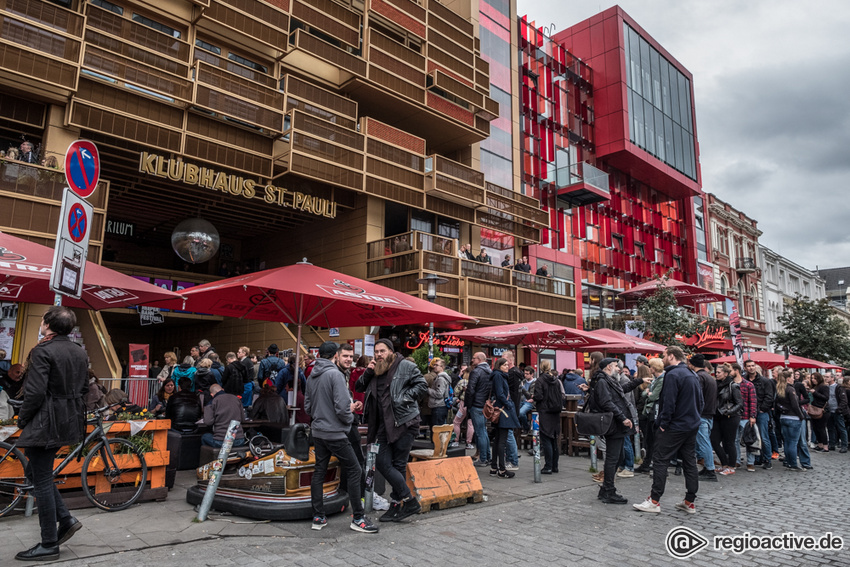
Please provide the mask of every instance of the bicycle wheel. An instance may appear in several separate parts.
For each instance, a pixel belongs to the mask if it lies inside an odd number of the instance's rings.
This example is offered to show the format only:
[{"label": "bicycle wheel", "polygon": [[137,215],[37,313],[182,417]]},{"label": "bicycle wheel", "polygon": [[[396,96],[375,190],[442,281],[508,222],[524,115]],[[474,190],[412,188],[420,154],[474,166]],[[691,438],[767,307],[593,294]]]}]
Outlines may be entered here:
[{"label": "bicycle wheel", "polygon": [[23,498],[29,491],[29,482],[25,476],[25,471],[27,460],[20,450],[4,442],[0,442],[0,490],[0,518],[13,511]]},{"label": "bicycle wheel", "polygon": [[84,462],[81,477],[84,492],[93,505],[107,511],[119,511],[127,508],[136,502],[145,489],[147,477],[147,465],[143,454],[125,438],[111,438],[105,444],[102,440],[92,447]]}]

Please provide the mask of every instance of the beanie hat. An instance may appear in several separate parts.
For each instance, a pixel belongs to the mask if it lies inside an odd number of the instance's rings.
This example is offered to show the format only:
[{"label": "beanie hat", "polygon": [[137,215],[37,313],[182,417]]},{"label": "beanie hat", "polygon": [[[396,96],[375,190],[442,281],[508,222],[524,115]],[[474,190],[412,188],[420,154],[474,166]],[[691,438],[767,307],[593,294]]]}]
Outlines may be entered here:
[{"label": "beanie hat", "polygon": [[335,342],[331,341],[326,341],[320,346],[319,351],[319,357],[324,358],[331,358],[336,354],[339,349],[339,345]]},{"label": "beanie hat", "polygon": [[389,339],[385,338],[384,338],[377,341],[376,344],[383,344],[387,347],[390,352],[394,352],[394,348],[393,344]]},{"label": "beanie hat", "polygon": [[705,368],[705,359],[704,355],[700,354],[696,354],[691,357],[689,361],[694,367],[699,368]]}]

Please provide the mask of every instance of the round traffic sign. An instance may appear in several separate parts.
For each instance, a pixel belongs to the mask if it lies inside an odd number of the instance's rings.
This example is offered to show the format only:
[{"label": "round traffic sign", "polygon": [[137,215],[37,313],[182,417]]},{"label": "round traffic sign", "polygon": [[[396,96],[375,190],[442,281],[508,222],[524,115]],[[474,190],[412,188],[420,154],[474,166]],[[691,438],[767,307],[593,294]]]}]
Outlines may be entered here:
[{"label": "round traffic sign", "polygon": [[99,153],[94,143],[86,140],[79,140],[72,143],[67,150],[64,163],[66,179],[70,188],[79,196],[85,198],[89,197],[95,190],[99,179],[100,169]]},{"label": "round traffic sign", "polygon": [[67,221],[69,234],[72,240],[76,243],[81,242],[86,236],[88,228],[88,221],[86,213],[82,206],[76,202],[71,208],[69,212]]}]

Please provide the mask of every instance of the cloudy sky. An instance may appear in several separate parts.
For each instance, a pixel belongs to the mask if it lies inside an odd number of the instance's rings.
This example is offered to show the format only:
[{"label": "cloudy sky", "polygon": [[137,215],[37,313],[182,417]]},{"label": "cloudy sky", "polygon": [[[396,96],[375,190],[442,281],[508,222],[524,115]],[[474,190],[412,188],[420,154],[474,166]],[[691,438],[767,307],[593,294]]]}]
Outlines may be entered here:
[{"label": "cloudy sky", "polygon": [[[804,2],[785,0],[621,0],[619,5],[693,74],[703,188],[757,220],[763,235],[759,242],[808,269],[850,266],[850,108],[850,4],[845,0],[812,0]],[[554,24],[558,31],[606,9],[613,4],[581,0],[518,0],[518,13],[536,21],[538,27]]]}]

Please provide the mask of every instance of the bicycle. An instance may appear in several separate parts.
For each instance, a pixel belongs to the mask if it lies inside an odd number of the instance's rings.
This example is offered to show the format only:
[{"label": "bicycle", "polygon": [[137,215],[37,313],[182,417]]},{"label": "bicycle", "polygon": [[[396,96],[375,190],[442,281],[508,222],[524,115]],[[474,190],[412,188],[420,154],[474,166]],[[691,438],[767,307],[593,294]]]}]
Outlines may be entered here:
[{"label": "bicycle", "polygon": [[[55,480],[72,460],[80,461],[83,457],[85,448],[89,448],[80,472],[83,492],[94,506],[107,511],[120,511],[133,505],[140,497],[145,488],[147,479],[147,464],[143,453],[126,438],[108,438],[104,427],[103,412],[107,410],[107,406],[94,411],[95,417],[86,423],[96,425],[81,444],[76,445],[52,472]],[[33,486],[25,475],[27,460],[16,444],[11,445],[0,441],[0,473],[5,477],[0,479],[0,517],[7,515],[23,500],[30,497]]]}]

